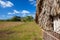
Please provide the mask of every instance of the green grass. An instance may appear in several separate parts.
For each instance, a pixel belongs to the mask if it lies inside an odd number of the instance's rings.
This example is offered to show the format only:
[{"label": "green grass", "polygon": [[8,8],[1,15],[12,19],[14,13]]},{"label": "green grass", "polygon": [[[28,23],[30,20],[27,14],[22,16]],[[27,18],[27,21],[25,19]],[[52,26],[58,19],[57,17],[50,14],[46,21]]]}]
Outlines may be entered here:
[{"label": "green grass", "polygon": [[20,25],[11,27],[1,28],[0,29],[0,40],[42,40],[42,32],[40,27],[36,24],[34,23],[36,22],[27,22],[25,23],[24,23]]}]

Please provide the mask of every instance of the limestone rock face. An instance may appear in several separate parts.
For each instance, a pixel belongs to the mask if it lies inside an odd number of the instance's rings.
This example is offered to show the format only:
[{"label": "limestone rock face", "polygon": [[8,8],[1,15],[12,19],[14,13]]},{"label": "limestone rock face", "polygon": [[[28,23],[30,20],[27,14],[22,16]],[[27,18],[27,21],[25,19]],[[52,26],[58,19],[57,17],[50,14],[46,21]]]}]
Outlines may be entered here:
[{"label": "limestone rock face", "polygon": [[36,21],[43,29],[48,30],[54,30],[53,24],[54,26],[53,22],[55,19],[60,18],[60,0],[37,0],[37,5],[36,9],[37,7],[36,17]]}]

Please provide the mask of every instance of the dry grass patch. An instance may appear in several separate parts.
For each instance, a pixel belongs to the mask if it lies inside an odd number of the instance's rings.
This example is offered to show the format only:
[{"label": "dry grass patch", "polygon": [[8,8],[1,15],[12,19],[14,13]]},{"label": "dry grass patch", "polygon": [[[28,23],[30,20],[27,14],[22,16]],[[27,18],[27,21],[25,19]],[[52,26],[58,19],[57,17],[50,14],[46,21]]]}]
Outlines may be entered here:
[{"label": "dry grass patch", "polygon": [[[39,28],[37,24],[35,24],[35,22],[25,22],[25,23],[23,23],[22,24],[20,23],[20,25],[17,25],[17,26],[7,27],[0,30],[1,32],[0,32],[1,34],[0,34],[0,40],[42,40],[42,31],[41,31],[41,28]],[[17,22],[19,24],[19,22]],[[14,25],[14,24],[13,24]],[[3,35],[4,34],[4,35]],[[3,37],[4,36],[4,37]]]}]

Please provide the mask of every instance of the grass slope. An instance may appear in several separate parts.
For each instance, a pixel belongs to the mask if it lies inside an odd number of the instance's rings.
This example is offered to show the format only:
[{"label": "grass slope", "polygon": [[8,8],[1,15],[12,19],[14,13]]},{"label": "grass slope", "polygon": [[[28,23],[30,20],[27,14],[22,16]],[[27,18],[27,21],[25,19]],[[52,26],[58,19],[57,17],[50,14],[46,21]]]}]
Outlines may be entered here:
[{"label": "grass slope", "polygon": [[[3,28],[0,28],[0,40],[42,40],[42,32],[40,28],[38,27],[39,26],[34,23],[36,22],[30,22],[22,23],[21,21],[22,24],[16,26],[12,26]],[[5,23],[7,26],[6,22]],[[9,23],[9,22],[8,21],[8,23]],[[17,21],[17,23],[18,23],[18,22]]]}]

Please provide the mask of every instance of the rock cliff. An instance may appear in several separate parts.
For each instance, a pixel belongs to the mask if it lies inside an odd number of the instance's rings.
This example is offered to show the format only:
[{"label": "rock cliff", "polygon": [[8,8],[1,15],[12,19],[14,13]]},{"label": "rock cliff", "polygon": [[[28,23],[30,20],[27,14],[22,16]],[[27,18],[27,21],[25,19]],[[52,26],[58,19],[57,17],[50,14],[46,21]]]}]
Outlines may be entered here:
[{"label": "rock cliff", "polygon": [[60,0],[37,0],[37,5],[36,9],[37,7],[36,18],[36,22],[39,23],[39,24],[43,29],[48,30],[52,30],[53,32],[54,29],[53,24],[54,26],[53,22],[55,19],[60,18]]}]

